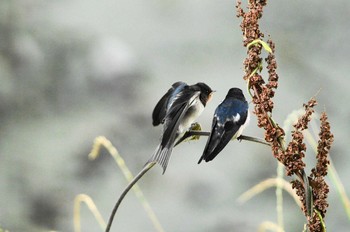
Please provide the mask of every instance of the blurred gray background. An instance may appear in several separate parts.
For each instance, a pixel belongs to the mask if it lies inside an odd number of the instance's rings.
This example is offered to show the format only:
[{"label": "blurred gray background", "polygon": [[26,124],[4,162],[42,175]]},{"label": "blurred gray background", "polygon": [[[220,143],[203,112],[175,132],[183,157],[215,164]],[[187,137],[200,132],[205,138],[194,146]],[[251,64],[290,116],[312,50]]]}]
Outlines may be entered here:
[{"label": "blurred gray background", "polygon": [[[0,5],[0,227],[15,231],[73,231],[73,199],[79,192],[92,196],[106,221],[126,182],[119,169],[106,151],[95,161],[89,161],[87,157],[96,136],[105,135],[118,148],[132,172],[136,174],[151,155],[158,144],[161,128],[152,128],[151,113],[156,103],[174,81],[182,80],[190,84],[205,82],[217,91],[199,120],[205,130],[209,130],[214,109],[225,96],[228,89],[234,86],[245,89],[242,64],[246,51],[242,46],[242,36],[236,16],[235,1],[135,0],[67,0],[55,1],[33,0],[1,0]],[[318,112],[326,108],[335,138],[331,155],[347,191],[350,192],[348,156],[346,146],[349,142],[349,57],[350,49],[349,36],[350,2],[346,0],[330,1],[321,0],[285,1],[269,1],[260,24],[266,36],[271,35],[276,44],[276,52],[280,82],[275,98],[274,117],[281,125],[288,114],[297,109],[320,89]],[[262,180],[275,176],[277,164],[267,147],[244,141],[231,143],[213,162],[196,165],[205,144],[205,139],[175,147],[167,172],[163,176],[158,166],[140,181],[141,187],[166,231],[257,231],[259,224],[266,220],[276,222],[276,203],[274,190],[270,189],[242,205],[237,202],[239,195]],[[122,204],[111,231],[155,231],[151,223],[132,191]],[[329,231],[348,231],[349,224],[333,184],[327,179],[330,184],[329,207],[326,222]],[[284,194],[286,231],[302,231],[305,218],[290,197]],[[97,223],[84,205],[82,211],[82,231],[100,231]],[[256,120],[253,114],[250,126],[245,130],[246,135],[263,137],[263,131],[256,127]],[[307,158],[308,168],[314,167],[313,158]],[[315,156],[309,148],[307,157]]]}]

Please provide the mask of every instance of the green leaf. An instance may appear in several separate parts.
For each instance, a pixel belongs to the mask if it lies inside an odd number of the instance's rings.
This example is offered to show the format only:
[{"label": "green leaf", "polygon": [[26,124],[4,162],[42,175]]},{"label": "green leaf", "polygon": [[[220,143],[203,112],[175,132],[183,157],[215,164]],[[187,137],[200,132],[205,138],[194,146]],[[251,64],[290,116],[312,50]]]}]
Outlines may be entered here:
[{"label": "green leaf", "polygon": [[267,52],[272,53],[272,50],[268,44],[260,39],[255,39],[257,40],[254,40],[250,43],[247,45],[248,50],[251,46],[258,44],[259,42]]}]

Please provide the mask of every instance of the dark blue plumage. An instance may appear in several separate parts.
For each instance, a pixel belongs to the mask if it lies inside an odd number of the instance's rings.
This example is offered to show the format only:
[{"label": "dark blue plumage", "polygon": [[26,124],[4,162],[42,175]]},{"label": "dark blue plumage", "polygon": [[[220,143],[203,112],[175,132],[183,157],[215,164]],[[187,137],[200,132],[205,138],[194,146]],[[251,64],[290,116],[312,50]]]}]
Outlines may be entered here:
[{"label": "dark blue plumage", "polygon": [[165,172],[172,150],[177,139],[182,137],[194,121],[201,113],[209,100],[210,100],[212,92],[211,88],[207,85],[203,83],[198,83],[190,86],[183,82],[176,82],[160,100],[157,104],[152,115],[153,121],[153,125],[163,124],[163,132],[161,138],[161,142],[154,154],[147,163],[156,162],[160,164],[163,168],[163,173]]},{"label": "dark blue plumage", "polygon": [[205,148],[201,157],[198,163],[200,163],[203,159],[207,162],[213,160],[224,148],[232,138],[238,138],[249,121],[249,117],[248,104],[243,94],[241,89],[237,88],[231,88],[223,102],[217,107],[213,119],[211,132],[207,141]]}]

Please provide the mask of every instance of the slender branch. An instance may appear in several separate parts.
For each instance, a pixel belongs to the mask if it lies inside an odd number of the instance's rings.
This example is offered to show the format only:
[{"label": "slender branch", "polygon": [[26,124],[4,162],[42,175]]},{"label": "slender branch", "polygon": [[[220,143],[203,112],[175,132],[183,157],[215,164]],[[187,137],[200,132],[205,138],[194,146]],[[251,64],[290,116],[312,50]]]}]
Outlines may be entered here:
[{"label": "slender branch", "polygon": [[[185,133],[181,139],[179,139],[175,145],[176,146],[188,138],[192,136],[209,136],[211,132],[201,131],[190,130]],[[253,137],[244,135],[242,135],[237,138],[238,141],[244,140],[254,142],[262,144],[269,146],[271,146],[271,144],[260,138]]]},{"label": "slender branch", "polygon": [[[128,183],[129,183],[135,179],[133,175],[128,168],[124,160],[118,151],[108,139],[103,136],[97,136],[94,141],[93,147],[89,155],[89,159],[94,160],[99,156],[101,147],[105,147],[108,150],[109,154],[113,157]],[[142,205],[145,211],[152,222],[153,225],[158,232],[165,232],[149,203],[146,199],[144,195],[139,186],[135,183],[133,187],[134,192],[136,196]],[[105,225],[102,227],[104,228],[107,226]]]},{"label": "slender branch", "polygon": [[271,146],[271,144],[260,138],[248,136],[244,135],[239,136],[237,139],[240,140],[244,140],[258,143],[263,144],[269,146]]},{"label": "slender branch", "polygon": [[109,232],[115,215],[121,203],[126,195],[129,191],[143,176],[145,174],[157,163],[154,162],[152,162],[148,164],[144,166],[144,167],[134,178],[123,191],[114,207],[109,219],[105,232]]}]

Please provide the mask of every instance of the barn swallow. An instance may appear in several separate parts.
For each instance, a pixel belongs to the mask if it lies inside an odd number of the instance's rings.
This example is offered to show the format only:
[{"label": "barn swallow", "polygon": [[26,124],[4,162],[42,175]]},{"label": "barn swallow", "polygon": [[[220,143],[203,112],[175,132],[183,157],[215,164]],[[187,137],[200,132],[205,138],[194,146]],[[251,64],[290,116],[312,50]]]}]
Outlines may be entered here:
[{"label": "barn swallow", "polygon": [[212,89],[204,83],[198,83],[190,86],[182,82],[178,82],[173,84],[172,88],[165,94],[157,104],[153,112],[153,125],[163,124],[163,132],[161,138],[161,142],[157,148],[153,156],[149,159],[147,163],[156,162],[162,166],[163,170],[163,175],[166,170],[169,159],[176,140],[182,137],[183,135],[191,125],[202,112],[212,95]]},{"label": "barn swallow", "polygon": [[211,132],[208,138],[205,148],[201,157],[198,164],[203,160],[207,162],[212,160],[221,152],[231,139],[236,139],[241,135],[243,130],[249,122],[249,117],[248,104],[243,94],[241,89],[237,88],[231,88],[225,98],[223,102],[216,108],[213,119]]}]

